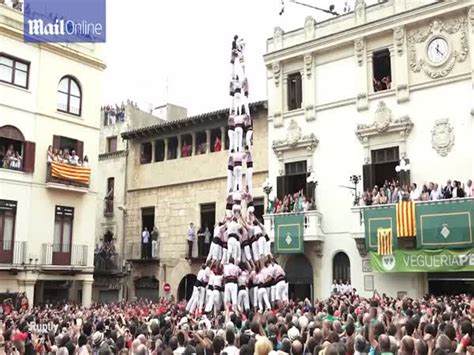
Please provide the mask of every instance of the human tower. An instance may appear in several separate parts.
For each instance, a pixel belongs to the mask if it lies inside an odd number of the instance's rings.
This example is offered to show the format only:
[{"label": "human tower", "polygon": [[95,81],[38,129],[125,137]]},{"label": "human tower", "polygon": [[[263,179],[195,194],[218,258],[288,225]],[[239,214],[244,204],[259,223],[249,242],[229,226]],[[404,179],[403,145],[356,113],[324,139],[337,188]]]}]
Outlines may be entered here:
[{"label": "human tower", "polygon": [[245,62],[244,58],[245,42],[236,35],[232,40],[230,93],[231,101],[228,120],[229,153],[227,171],[226,207],[225,216],[214,228],[214,235],[206,262],[198,273],[192,296],[187,305],[187,310],[192,313],[217,313],[224,308],[238,312],[248,311],[250,308],[262,311],[277,307],[288,302],[288,285],[284,270],[272,256],[269,238],[264,227],[254,214],[255,210],[253,203],[253,175],[254,163],[252,155],[253,124],[249,104],[249,86],[245,71]]}]

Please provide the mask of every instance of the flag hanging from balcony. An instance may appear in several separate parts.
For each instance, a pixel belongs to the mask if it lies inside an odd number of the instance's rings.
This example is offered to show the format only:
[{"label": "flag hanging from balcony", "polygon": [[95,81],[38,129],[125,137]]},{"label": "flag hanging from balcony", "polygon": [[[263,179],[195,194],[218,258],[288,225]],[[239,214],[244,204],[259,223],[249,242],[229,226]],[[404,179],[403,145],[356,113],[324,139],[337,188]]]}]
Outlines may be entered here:
[{"label": "flag hanging from balcony", "polygon": [[83,184],[88,184],[90,176],[90,168],[83,167],[79,166],[60,163],[56,162],[51,162],[51,173],[53,177],[62,179]]},{"label": "flag hanging from balcony", "polygon": [[404,237],[412,237],[416,236],[416,230],[415,207],[415,203],[411,201],[403,201],[396,204],[397,228],[397,235],[399,238]]},{"label": "flag hanging from balcony", "polygon": [[378,255],[386,256],[391,255],[393,251],[392,246],[392,241],[393,243],[392,236],[392,232],[391,228],[378,228],[377,233],[378,247],[378,251],[377,249]]},{"label": "flag hanging from balcony", "polygon": [[284,215],[274,215],[274,250],[275,254],[298,254],[304,252],[304,214],[286,214]]}]

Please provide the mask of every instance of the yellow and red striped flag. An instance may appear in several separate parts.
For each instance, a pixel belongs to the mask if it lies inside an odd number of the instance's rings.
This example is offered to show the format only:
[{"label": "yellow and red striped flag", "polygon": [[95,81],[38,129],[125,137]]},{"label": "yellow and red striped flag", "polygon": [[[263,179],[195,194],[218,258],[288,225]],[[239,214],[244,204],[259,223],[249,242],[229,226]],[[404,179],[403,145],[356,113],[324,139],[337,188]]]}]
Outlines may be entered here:
[{"label": "yellow and red striped flag", "polygon": [[416,230],[415,207],[415,203],[412,201],[403,201],[396,204],[397,234],[398,237],[412,237],[416,236]]},{"label": "yellow and red striped flag", "polygon": [[52,176],[58,178],[68,180],[74,182],[85,184],[89,184],[90,172],[90,168],[86,168],[84,167],[66,164],[55,162],[51,163]]},{"label": "yellow and red striped flag", "polygon": [[391,228],[378,228],[377,231],[378,251],[377,249],[378,255],[384,256],[388,255],[392,255],[392,232]]}]

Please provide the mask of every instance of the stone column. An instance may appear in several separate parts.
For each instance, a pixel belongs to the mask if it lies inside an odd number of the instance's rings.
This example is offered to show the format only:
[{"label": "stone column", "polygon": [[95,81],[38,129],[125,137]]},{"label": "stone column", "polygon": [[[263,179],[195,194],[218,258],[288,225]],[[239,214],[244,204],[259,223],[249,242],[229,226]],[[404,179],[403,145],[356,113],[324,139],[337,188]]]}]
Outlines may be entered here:
[{"label": "stone column", "polygon": [[311,121],[316,118],[315,111],[315,94],[314,69],[314,62],[312,53],[308,53],[303,57],[304,65],[304,69],[301,74],[302,76],[302,85],[303,103],[303,107],[305,110],[305,115],[306,121]]},{"label": "stone column", "polygon": [[169,138],[164,138],[164,160],[165,162],[168,158],[168,142]]},{"label": "stone column", "polygon": [[392,88],[396,89],[397,102],[402,103],[409,100],[409,90],[408,79],[409,75],[408,56],[408,50],[405,27],[403,26],[395,27],[393,35],[394,46],[391,52]]},{"label": "stone column", "polygon": [[226,135],[227,131],[226,133],[226,127],[221,127],[221,142],[222,150],[225,150]]},{"label": "stone column", "polygon": [[82,306],[87,307],[89,307],[91,303],[92,299],[92,290],[93,280],[84,280],[82,286]]},{"label": "stone column", "polygon": [[155,156],[156,142],[154,139],[151,143],[152,147],[151,156],[151,161],[152,163],[155,162],[155,158],[156,158]]},{"label": "stone column", "polygon": [[192,151],[191,155],[193,156],[196,155],[196,132],[192,132]]},{"label": "stone column", "polygon": [[206,154],[210,153],[211,151],[210,146],[211,148],[211,132],[208,128],[208,130],[206,130]]},{"label": "stone column", "polygon": [[[357,99],[356,103],[358,111],[367,110],[369,106],[368,95],[368,68],[366,47],[366,43],[365,38],[360,38],[354,41],[355,57],[358,68],[357,69],[357,80],[358,84],[357,93]],[[369,79],[372,81],[372,78]]]},{"label": "stone column", "polygon": [[177,148],[177,158],[180,158],[181,157],[181,153],[182,143],[181,135],[177,136],[178,141]]}]

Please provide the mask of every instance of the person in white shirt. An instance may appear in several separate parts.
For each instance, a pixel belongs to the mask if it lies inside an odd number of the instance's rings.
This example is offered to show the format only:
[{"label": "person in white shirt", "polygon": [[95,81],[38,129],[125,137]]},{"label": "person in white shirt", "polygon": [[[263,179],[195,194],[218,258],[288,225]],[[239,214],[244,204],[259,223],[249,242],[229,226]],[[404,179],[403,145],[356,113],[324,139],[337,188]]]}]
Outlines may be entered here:
[{"label": "person in white shirt", "polygon": [[[203,264],[201,269],[199,272],[202,272],[200,280],[199,289],[198,287],[199,293],[199,301],[198,305],[199,309],[199,312],[202,312],[204,305],[205,307],[206,295],[206,291],[209,280],[210,274],[210,264]],[[199,273],[198,274],[199,277]]]},{"label": "person in white shirt", "polygon": [[258,287],[258,308],[262,313],[266,310],[270,310],[271,308],[269,297],[267,289],[267,284],[269,280],[269,278],[266,274],[264,270],[265,269],[259,269],[258,265],[257,268],[257,274],[256,279]]},{"label": "person in white shirt", "polygon": [[239,114],[235,116],[235,147],[236,152],[240,152],[239,153],[243,151],[243,144],[244,124],[244,120],[245,116],[243,114]]},{"label": "person in white shirt", "polygon": [[240,272],[240,268],[234,264],[235,261],[232,255],[229,259],[229,263],[225,264],[223,270],[224,278],[225,282],[224,295],[224,301],[226,309],[230,309],[231,305],[237,309],[237,301],[238,289],[237,285]]},{"label": "person in white shirt", "polygon": [[79,165],[79,156],[77,155],[75,150],[72,150],[69,160],[69,164],[75,165]]},{"label": "person in white shirt", "polygon": [[331,285],[330,290],[330,294],[333,295],[338,293],[338,289],[337,280],[334,279],[332,284]]},{"label": "person in white shirt", "polygon": [[214,280],[215,274],[214,272],[215,268],[211,267],[209,276],[208,285],[206,291],[206,300],[205,313],[208,313],[212,311],[214,304]]},{"label": "person in white shirt", "polygon": [[248,284],[249,277],[249,273],[246,268],[245,264],[241,264],[240,268],[242,269],[238,278],[238,295],[237,299],[238,309],[240,312],[247,311],[250,309],[249,295],[247,286]]},{"label": "person in white shirt", "polygon": [[273,259],[274,272],[274,276],[276,285],[276,293],[275,298],[276,302],[281,302],[284,304],[282,305],[287,305],[289,300],[288,297],[288,285],[285,272],[281,266],[279,265],[275,259]]},{"label": "person in white shirt", "polygon": [[226,332],[226,340],[228,345],[222,350],[222,353],[224,353],[228,355],[237,355],[239,354],[239,350],[235,345],[235,334],[232,329],[228,329]]},{"label": "person in white shirt", "polygon": [[186,306],[186,310],[191,313],[195,313],[194,312],[200,300],[201,288],[202,290],[203,286],[202,280],[204,276],[206,266],[203,264],[197,275],[196,281],[193,287],[193,290],[191,298],[188,302]]},{"label": "person in white shirt", "polygon": [[416,201],[420,200],[420,196],[421,196],[420,192],[417,187],[417,185],[416,183],[412,183],[411,187],[410,198],[411,201]]},{"label": "person in white shirt", "polygon": [[221,264],[217,265],[217,270],[214,276],[213,283],[214,281],[213,290],[213,302],[214,314],[216,318],[219,311],[220,312],[222,305],[224,289],[223,286],[223,269]]},{"label": "person in white shirt", "polygon": [[254,267],[250,270],[249,277],[248,285],[249,293],[249,297],[251,305],[254,310],[256,310],[258,306],[258,290],[257,277],[257,273],[255,269],[255,267]]},{"label": "person in white shirt", "polygon": [[193,243],[194,243],[195,235],[195,231],[194,224],[191,222],[188,228],[187,234],[188,250],[188,255],[187,259],[191,259],[192,255]]},{"label": "person in white shirt", "polygon": [[233,109],[231,107],[231,111],[229,115],[228,122],[228,129],[229,147],[229,154],[231,154],[235,149],[235,113]]},{"label": "person in white shirt", "polygon": [[469,179],[466,184],[466,197],[474,197],[474,187],[471,179]]},{"label": "person in white shirt", "polygon": [[241,151],[235,151],[232,155],[233,162],[234,182],[233,191],[236,192],[242,192],[242,163],[245,158],[245,153]]},{"label": "person in white shirt", "polygon": [[233,217],[227,224],[228,242],[228,259],[232,258],[236,263],[240,263],[241,258],[240,231],[242,227],[240,223],[238,223],[237,218]]},{"label": "person in white shirt", "polygon": [[233,156],[231,153],[228,158],[228,162],[227,179],[227,193],[229,193],[233,191],[234,181],[234,167]]},{"label": "person in white shirt", "polygon": [[150,238],[150,234],[147,228],[148,227],[145,227],[142,233],[142,257],[143,259],[147,259],[151,257],[151,250],[150,245],[151,247]]},{"label": "person in white shirt", "polygon": [[225,225],[221,222],[220,222],[215,226],[214,231],[214,235],[206,261],[206,263],[210,261],[218,260],[222,260],[222,245],[221,234],[225,228]]},{"label": "person in white shirt", "polygon": [[245,152],[246,170],[245,177],[247,188],[246,190],[249,195],[250,193],[250,196],[253,196],[253,161],[252,154],[249,148],[249,147],[248,143],[245,147]]}]

